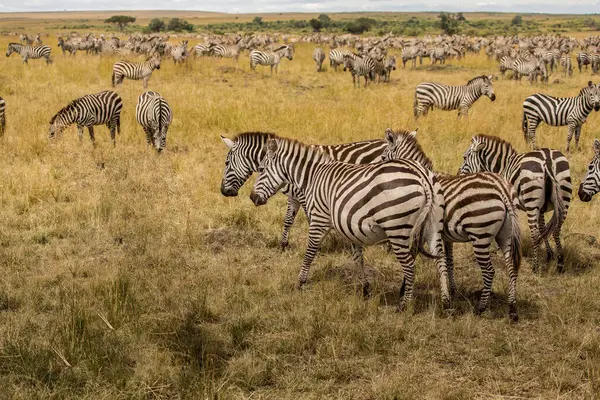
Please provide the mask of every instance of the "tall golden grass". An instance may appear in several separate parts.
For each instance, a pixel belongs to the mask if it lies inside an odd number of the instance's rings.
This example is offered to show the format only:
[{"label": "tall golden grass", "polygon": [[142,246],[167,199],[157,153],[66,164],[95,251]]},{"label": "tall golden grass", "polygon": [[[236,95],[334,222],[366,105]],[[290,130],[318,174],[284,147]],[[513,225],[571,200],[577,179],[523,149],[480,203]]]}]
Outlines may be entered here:
[{"label": "tall golden grass", "polygon": [[[489,311],[479,318],[472,314],[482,279],[469,245],[455,245],[458,292],[453,316],[441,312],[435,268],[427,261],[418,260],[414,313],[394,313],[402,273],[396,261],[380,247],[367,248],[366,261],[375,278],[372,298],[362,299],[350,255],[342,243],[330,239],[312,267],[309,290],[299,292],[293,289],[307,240],[306,218],[300,215],[291,235],[291,248],[283,254],[277,247],[286,199],[278,195],[265,207],[255,208],[249,200],[250,181],[236,198],[224,198],[219,191],[226,149],[218,137],[248,130],[270,131],[310,143],[335,143],[382,137],[386,127],[419,128],[419,140],[439,171],[456,172],[472,135],[485,132],[509,140],[520,151],[527,150],[521,130],[521,103],[526,96],[537,91],[558,95],[576,95],[592,76],[585,72],[549,85],[495,80],[496,103],[484,97],[473,106],[468,119],[458,120],[455,112],[435,112],[415,123],[412,114],[414,87],[423,80],[460,84],[477,75],[495,73],[498,67],[481,54],[440,67],[400,68],[392,73],[392,82],[353,90],[349,73],[315,72],[309,45],[298,45],[294,61],[283,60],[278,75],[270,76],[265,68],[251,74],[247,54],[238,60],[191,59],[181,67],[166,59],[150,80],[149,89],[163,94],[175,112],[164,153],[159,155],[146,146],[143,131],[135,122],[135,103],[142,90],[142,81],[127,81],[117,90],[123,98],[122,131],[113,150],[106,127],[96,128],[97,149],[86,135],[80,143],[73,126],[55,141],[47,138],[50,117],[73,98],[109,88],[113,57],[62,57],[52,40],[54,63],[47,68],[41,60],[31,60],[26,67],[16,55],[0,61],[0,94],[7,102],[7,131],[0,141],[0,397],[15,398],[424,398],[447,399],[480,398],[596,398],[600,392],[600,249],[585,242],[582,234],[600,236],[600,198],[587,205],[574,198],[563,232],[567,255],[565,275],[556,274],[554,261],[541,276],[533,274],[526,260],[518,281],[519,324],[510,324],[506,316],[507,277],[500,257],[493,258],[497,271]],[[599,134],[600,117],[593,113],[582,130],[582,150],[570,156],[573,181],[577,186],[592,155],[591,142]],[[566,128],[539,127],[539,144],[560,149],[565,148]],[[2,37],[1,48],[17,38]]]}]

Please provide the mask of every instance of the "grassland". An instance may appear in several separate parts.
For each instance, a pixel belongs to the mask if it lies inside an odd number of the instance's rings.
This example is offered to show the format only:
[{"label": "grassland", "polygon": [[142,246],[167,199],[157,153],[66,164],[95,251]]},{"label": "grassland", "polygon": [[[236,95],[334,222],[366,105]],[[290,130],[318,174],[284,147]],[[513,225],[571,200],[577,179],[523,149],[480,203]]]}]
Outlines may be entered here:
[{"label": "grassland", "polygon": [[[386,127],[419,128],[419,139],[439,171],[456,172],[472,135],[481,132],[500,136],[526,151],[520,127],[522,99],[535,91],[572,96],[590,79],[589,73],[576,73],[562,84],[536,85],[499,80],[495,83],[496,103],[483,99],[476,103],[467,120],[458,121],[455,113],[435,112],[416,123],[411,115],[415,84],[427,80],[461,83],[479,74],[496,72],[496,65],[480,55],[442,67],[395,70],[390,84],[353,90],[350,75],[329,70],[316,74],[311,58],[312,46],[299,45],[293,62],[283,61],[278,76],[270,77],[265,69],[251,74],[246,54],[239,61],[203,59],[176,67],[168,60],[150,79],[150,89],[160,92],[170,103],[176,115],[168,136],[168,150],[160,156],[146,147],[143,132],[135,121],[134,108],[142,83],[127,81],[118,90],[125,102],[121,133],[113,149],[106,128],[96,129],[97,149],[86,136],[80,144],[74,126],[56,140],[47,139],[48,121],[55,112],[75,97],[109,88],[113,58],[61,57],[52,41],[55,63],[48,67],[33,59],[27,67],[15,56],[0,59],[0,96],[6,98],[8,129],[0,141],[0,398],[78,398],[280,398],[409,399],[526,398],[595,399],[600,394],[600,247],[583,242],[581,234],[600,236],[600,198],[586,205],[575,198],[564,228],[567,273],[559,275],[552,262],[541,276],[533,274],[526,259],[518,281],[519,324],[509,324],[506,314],[507,275],[498,256],[493,259],[498,269],[489,311],[479,318],[472,314],[482,280],[469,245],[455,245],[458,289],[453,317],[441,312],[436,272],[430,261],[418,260],[414,311],[398,314],[394,307],[401,278],[399,266],[382,247],[368,248],[365,259],[375,281],[372,298],[362,299],[347,246],[331,237],[313,266],[308,290],[299,293],[294,288],[307,237],[306,217],[300,215],[291,235],[291,248],[283,254],[277,247],[286,199],[279,195],[266,206],[256,209],[248,199],[252,181],[234,198],[224,198],[219,191],[226,149],[218,137],[248,130],[270,131],[312,143],[334,143],[382,137]],[[592,138],[600,136],[600,115],[592,114],[582,130],[582,150],[570,156],[574,182],[577,186],[592,155]],[[542,126],[537,133],[540,144],[564,150],[567,129]],[[16,38],[2,37],[0,48]]]}]

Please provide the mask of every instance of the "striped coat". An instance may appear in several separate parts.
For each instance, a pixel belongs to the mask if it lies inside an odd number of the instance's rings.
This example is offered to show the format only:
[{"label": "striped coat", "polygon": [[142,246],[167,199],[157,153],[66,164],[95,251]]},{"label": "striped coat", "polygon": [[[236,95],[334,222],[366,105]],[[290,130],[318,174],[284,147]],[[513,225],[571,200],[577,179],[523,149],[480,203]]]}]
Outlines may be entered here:
[{"label": "striped coat", "polygon": [[153,71],[160,69],[161,57],[159,53],[155,53],[144,62],[139,62],[135,63],[127,61],[119,61],[113,65],[112,86],[114,87],[122,83],[125,78],[136,80],[143,79],[143,89],[147,88],[148,81]]},{"label": "striped coat", "polygon": [[5,106],[6,106],[5,101],[1,96],[0,99],[0,135],[3,135],[5,131],[6,125]]},{"label": "striped coat", "polygon": [[232,58],[238,60],[240,54],[242,50],[246,48],[244,43],[241,39],[234,45],[222,45],[224,44],[210,45],[209,48],[209,52],[212,56],[216,57],[225,58]]},{"label": "striped coat", "polygon": [[46,61],[47,66],[52,63],[51,54],[51,48],[46,45],[40,46],[36,46],[24,45],[17,43],[9,43],[6,55],[8,58],[12,53],[17,53],[21,55],[23,63],[28,63],[28,59],[35,59],[44,58]]},{"label": "striped coat", "polygon": [[339,65],[344,65],[344,57],[347,55],[354,55],[351,51],[343,49],[335,48],[337,49],[331,49],[329,53],[330,65],[331,68],[332,66],[336,72]]},{"label": "striped coat", "polygon": [[278,72],[278,66],[282,58],[286,58],[291,61],[293,59],[294,51],[293,47],[290,45],[285,45],[278,48],[271,52],[265,52],[258,50],[252,50],[250,53],[250,66],[253,71],[256,71],[256,65],[270,66],[271,75],[274,69],[277,74]]},{"label": "striped coat", "polygon": [[322,65],[325,59],[325,54],[323,50],[319,47],[317,47],[314,51],[312,57],[315,62],[317,72],[321,71],[322,69]]},{"label": "striped coat", "polygon": [[168,130],[173,118],[172,110],[166,100],[158,93],[151,91],[147,91],[140,95],[136,108],[136,120],[142,127],[146,135],[146,140],[149,145],[153,145],[159,153],[166,148],[166,139]]},{"label": "striped coat", "polygon": [[353,81],[353,86],[360,87],[360,76],[364,77],[365,81],[365,88],[368,84],[368,80],[375,81],[375,61],[371,58],[367,56],[362,57],[358,55],[355,54],[351,55],[344,55],[344,71],[349,70],[351,73]]},{"label": "striped coat", "polygon": [[588,165],[586,174],[582,180],[578,192],[579,199],[584,202],[588,202],[592,200],[592,197],[600,191],[600,140],[595,139],[593,145],[595,155],[591,162]]}]

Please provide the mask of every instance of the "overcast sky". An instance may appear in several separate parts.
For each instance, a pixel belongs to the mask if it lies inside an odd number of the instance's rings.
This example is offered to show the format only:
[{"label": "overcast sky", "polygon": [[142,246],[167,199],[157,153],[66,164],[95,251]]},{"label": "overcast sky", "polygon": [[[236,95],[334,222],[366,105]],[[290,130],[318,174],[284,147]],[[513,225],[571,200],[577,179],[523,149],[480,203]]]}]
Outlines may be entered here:
[{"label": "overcast sky", "polygon": [[212,11],[234,13],[286,12],[290,11],[311,12],[369,11],[492,11],[548,13],[600,13],[600,0],[527,0],[519,2],[514,0],[436,0],[430,2],[407,1],[377,0],[262,0],[174,0],[170,1],[158,0],[132,0],[126,1],[108,0],[0,0],[0,12],[35,11],[47,11],[114,10],[143,10],[156,9]]}]

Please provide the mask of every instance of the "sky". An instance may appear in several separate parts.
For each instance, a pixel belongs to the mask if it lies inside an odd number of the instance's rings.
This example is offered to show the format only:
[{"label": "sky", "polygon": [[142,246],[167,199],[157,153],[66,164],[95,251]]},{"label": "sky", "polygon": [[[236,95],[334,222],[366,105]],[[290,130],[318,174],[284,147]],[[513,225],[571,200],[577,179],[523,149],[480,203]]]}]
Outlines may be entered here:
[{"label": "sky", "polygon": [[566,13],[573,14],[600,13],[600,0],[526,0],[522,1],[506,0],[435,0],[428,2],[421,0],[395,0],[250,0],[134,0],[123,1],[117,0],[0,0],[0,12],[47,11],[120,10],[152,10],[157,9],[211,11],[233,13],[301,12],[334,12],[367,11],[491,11],[533,13]]}]

